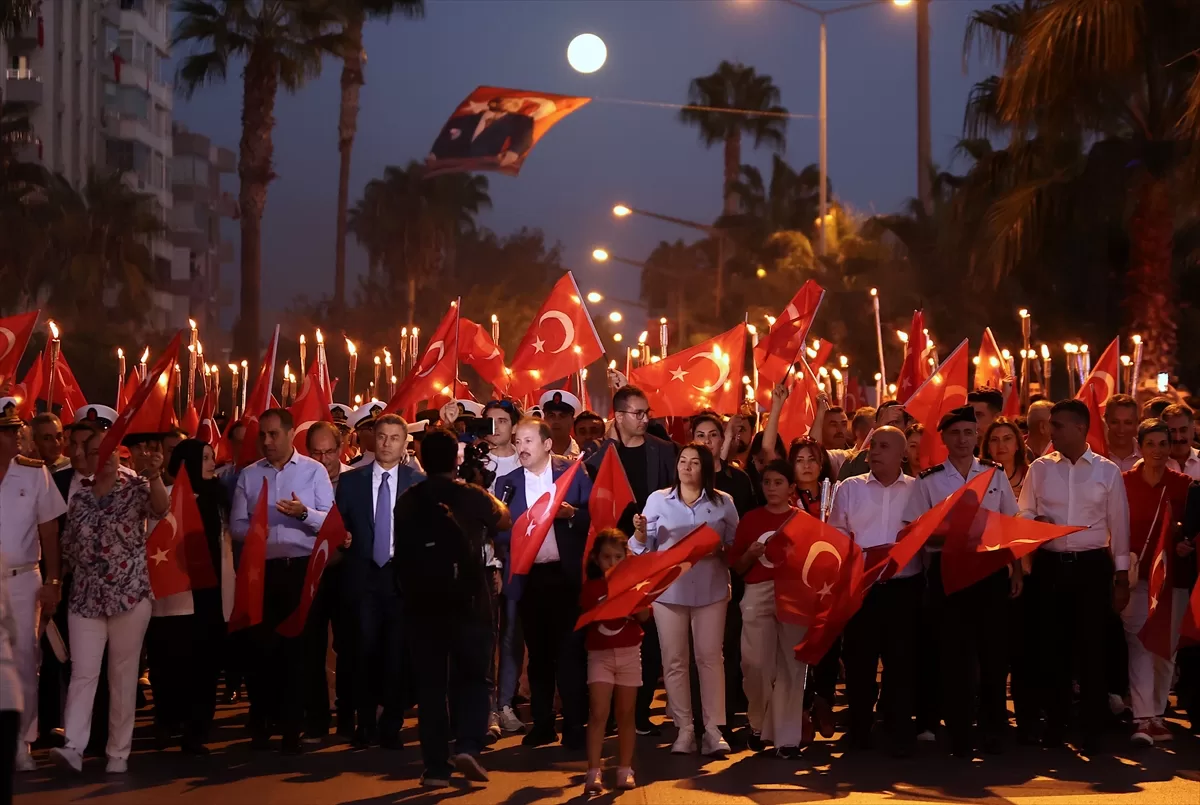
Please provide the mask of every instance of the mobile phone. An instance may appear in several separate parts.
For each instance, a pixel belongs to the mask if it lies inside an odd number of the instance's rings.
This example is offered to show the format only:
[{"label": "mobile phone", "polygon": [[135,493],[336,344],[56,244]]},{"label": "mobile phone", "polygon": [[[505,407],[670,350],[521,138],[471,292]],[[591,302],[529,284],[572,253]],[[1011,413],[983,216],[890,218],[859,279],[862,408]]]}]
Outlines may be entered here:
[{"label": "mobile phone", "polygon": [[494,435],[494,428],[495,420],[490,417],[468,418],[465,425],[465,434],[479,438],[487,436]]},{"label": "mobile phone", "polygon": [[1168,373],[1163,372],[1157,374],[1157,389],[1158,393],[1164,393],[1168,392],[1169,381],[1169,377]]}]

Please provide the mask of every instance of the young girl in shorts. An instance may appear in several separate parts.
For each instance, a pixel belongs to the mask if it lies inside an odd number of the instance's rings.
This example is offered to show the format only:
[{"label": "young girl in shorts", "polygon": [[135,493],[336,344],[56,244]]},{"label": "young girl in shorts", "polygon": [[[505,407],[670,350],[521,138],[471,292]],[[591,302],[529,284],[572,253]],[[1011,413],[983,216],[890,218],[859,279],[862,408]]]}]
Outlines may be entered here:
[{"label": "young girl in shorts", "polygon": [[[634,715],[636,698],[642,675],[640,649],[643,631],[639,622],[647,619],[649,611],[628,618],[595,622],[588,625],[586,639],[590,709],[587,730],[588,769],[585,792],[591,794],[601,793],[601,760],[606,727],[614,694],[618,741],[617,789],[628,790],[637,786],[631,765],[636,737]],[[584,612],[592,608],[607,595],[606,574],[627,556],[627,536],[618,529],[608,528],[597,534],[587,562],[587,578],[582,589],[581,605]]]}]

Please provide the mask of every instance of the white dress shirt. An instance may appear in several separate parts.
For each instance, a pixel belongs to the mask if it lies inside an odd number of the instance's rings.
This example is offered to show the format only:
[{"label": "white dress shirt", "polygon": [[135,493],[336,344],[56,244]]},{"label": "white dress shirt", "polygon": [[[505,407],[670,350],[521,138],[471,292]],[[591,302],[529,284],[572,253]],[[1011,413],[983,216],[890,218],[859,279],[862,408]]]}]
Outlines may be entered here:
[{"label": "white dress shirt", "polygon": [[1056,450],[1036,460],[1029,466],[1019,501],[1020,516],[1032,519],[1042,515],[1058,525],[1086,526],[1085,530],[1073,533],[1048,542],[1041,549],[1056,552],[1079,552],[1110,547],[1117,571],[1129,569],[1129,514],[1125,486],[1119,469],[1113,462],[1097,455],[1089,448],[1074,464]]},{"label": "white dress shirt", "polygon": [[[548,461],[540,476],[524,469],[525,493],[525,500],[527,509],[532,509],[535,504],[544,494],[548,493],[553,497],[555,490],[552,462]],[[545,539],[534,559],[534,564],[543,564],[560,561],[560,556],[556,538],[556,525],[552,522]]]},{"label": "white dress shirt", "polygon": [[[871,473],[848,478],[837,485],[828,523],[850,537],[862,549],[895,543],[898,533],[904,524],[904,517],[916,486],[916,479],[901,473],[895,482],[886,486]],[[896,574],[896,578],[909,577],[921,572],[922,564],[919,554]]]},{"label": "white dress shirt", "polygon": [[1141,452],[1135,441],[1131,454],[1124,457],[1118,457],[1110,451],[1108,458],[1111,461],[1120,469],[1122,473],[1129,471],[1141,460],[1142,456]]},{"label": "white dress shirt", "polygon": [[[384,473],[389,476],[388,484],[393,512],[397,498],[398,465],[388,470],[384,470],[378,463],[373,463],[372,468],[372,513],[377,512],[379,493]],[[389,549],[389,558],[394,557],[394,540],[395,530],[393,526],[391,545]]]},{"label": "white dress shirt", "polygon": [[1182,467],[1179,464],[1175,459],[1169,459],[1167,463],[1168,468],[1184,473],[1194,480],[1200,480],[1200,451],[1195,448],[1191,448],[1189,454]]},{"label": "white dress shirt", "polygon": [[[706,524],[715,530],[726,547],[733,544],[739,519],[732,497],[718,489],[714,500],[705,492],[690,506],[681,499],[674,488],[653,491],[642,512],[647,519],[645,544],[633,539],[629,541],[630,553],[637,554],[670,548],[700,526]],[[658,603],[694,607],[707,606],[729,598],[729,571],[724,559],[716,556],[706,556],[671,584],[657,599]]]},{"label": "white dress shirt", "polygon": [[[931,472],[927,471],[920,474],[916,480],[916,488],[911,497],[903,518],[905,524],[913,522],[978,476],[994,468],[990,465],[981,463],[978,459],[974,459],[965,479],[948,459],[941,464],[942,469]],[[981,503],[983,508],[1009,516],[1017,516],[1018,505],[1005,471],[998,468]],[[931,552],[941,552],[942,546],[925,545],[925,550]]]},{"label": "white dress shirt", "polygon": [[10,569],[37,563],[41,555],[39,525],[51,522],[66,513],[67,507],[46,466],[28,466],[13,458],[0,485],[0,554]]}]

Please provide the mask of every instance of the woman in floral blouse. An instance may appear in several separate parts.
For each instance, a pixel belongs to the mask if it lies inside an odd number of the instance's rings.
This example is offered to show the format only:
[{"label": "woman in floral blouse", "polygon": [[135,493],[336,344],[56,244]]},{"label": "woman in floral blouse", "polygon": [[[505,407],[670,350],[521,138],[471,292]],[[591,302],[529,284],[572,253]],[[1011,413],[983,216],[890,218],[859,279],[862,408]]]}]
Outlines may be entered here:
[{"label": "woman in floral blouse", "polygon": [[114,450],[103,467],[96,470],[103,433],[97,432],[87,443],[87,461],[94,478],[72,496],[68,506],[67,523],[62,542],[63,558],[74,574],[67,606],[72,670],[65,712],[66,747],[52,750],[51,758],[58,764],[78,772],[82,770],[82,754],[90,737],[92,712],[102,658],[107,644],[110,700],[107,772],[125,773],[132,740],[140,654],[151,611],[149,578],[146,563],[147,517],[162,517],[169,509],[169,496],[161,477],[162,454],[138,477],[118,471],[118,454]]}]

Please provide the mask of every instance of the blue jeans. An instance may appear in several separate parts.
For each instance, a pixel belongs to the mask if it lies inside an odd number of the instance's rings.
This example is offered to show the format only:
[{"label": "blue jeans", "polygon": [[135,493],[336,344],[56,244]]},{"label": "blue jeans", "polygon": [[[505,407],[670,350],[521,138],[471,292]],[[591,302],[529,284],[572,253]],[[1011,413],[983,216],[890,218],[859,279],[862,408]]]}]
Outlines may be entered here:
[{"label": "blue jeans", "polygon": [[438,615],[412,618],[407,623],[412,637],[412,663],[417,682],[419,715],[418,728],[423,763],[427,774],[446,774],[451,770],[449,744],[453,733],[455,752],[477,756],[482,752],[488,728],[489,700],[487,669],[493,646],[492,629],[490,619],[470,616],[452,617]]},{"label": "blue jeans", "polygon": [[500,636],[498,698],[494,709],[498,711],[506,706],[511,706],[518,684],[524,660],[524,640],[520,620],[517,614],[517,602],[505,596],[500,596]]}]

